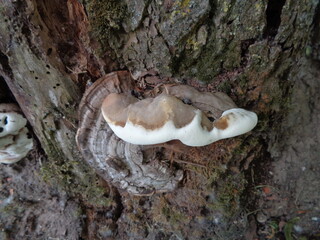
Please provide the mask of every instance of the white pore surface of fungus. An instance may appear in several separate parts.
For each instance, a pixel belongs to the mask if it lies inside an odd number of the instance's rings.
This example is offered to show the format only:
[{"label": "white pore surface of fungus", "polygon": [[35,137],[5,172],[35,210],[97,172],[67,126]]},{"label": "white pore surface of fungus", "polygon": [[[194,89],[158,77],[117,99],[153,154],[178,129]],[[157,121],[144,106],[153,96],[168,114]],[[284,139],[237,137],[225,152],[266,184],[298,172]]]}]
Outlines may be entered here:
[{"label": "white pore surface of fungus", "polygon": [[146,145],[161,143],[176,139],[189,146],[204,146],[219,140],[236,136],[243,134],[251,130],[256,126],[258,119],[256,113],[239,108],[234,108],[224,111],[219,119],[211,122],[202,111],[184,103],[179,99],[170,95],[163,94],[153,99],[146,99],[139,101],[131,96],[127,96],[123,94],[110,94],[104,101],[102,105],[102,114],[110,127],[117,136],[123,140],[133,144]]},{"label": "white pore surface of fungus", "polygon": [[28,130],[25,126],[27,122],[25,118],[21,114],[14,112],[1,112],[0,115],[0,163],[8,163],[6,164],[14,163],[20,160],[27,155],[27,153],[31,150],[33,146],[33,142],[32,138],[28,136]]}]

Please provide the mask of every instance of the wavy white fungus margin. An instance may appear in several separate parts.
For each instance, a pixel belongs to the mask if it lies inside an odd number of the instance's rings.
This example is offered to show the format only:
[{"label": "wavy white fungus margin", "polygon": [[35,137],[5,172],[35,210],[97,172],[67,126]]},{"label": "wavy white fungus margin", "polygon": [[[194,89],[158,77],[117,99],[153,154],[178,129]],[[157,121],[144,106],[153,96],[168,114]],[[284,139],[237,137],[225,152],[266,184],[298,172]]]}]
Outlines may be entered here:
[{"label": "wavy white fungus margin", "polygon": [[[200,110],[195,108],[194,111],[195,115],[190,123],[180,128],[177,128],[172,120],[167,121],[163,126],[155,129],[147,129],[141,125],[135,124],[127,119],[124,126],[117,124],[110,120],[109,116],[102,110],[103,116],[114,133],[121,139],[132,144],[143,145],[149,145],[163,143],[172,140],[179,140],[184,144],[190,146],[204,146],[210,144],[219,140],[237,136],[251,131],[256,125],[258,121],[257,115],[253,112],[240,108],[234,108],[224,111],[219,119],[213,122],[213,127],[211,131],[209,131],[202,126],[202,118],[206,116]],[[223,121],[226,127],[221,128],[215,127],[215,122]],[[131,109],[129,104],[128,111]]]}]

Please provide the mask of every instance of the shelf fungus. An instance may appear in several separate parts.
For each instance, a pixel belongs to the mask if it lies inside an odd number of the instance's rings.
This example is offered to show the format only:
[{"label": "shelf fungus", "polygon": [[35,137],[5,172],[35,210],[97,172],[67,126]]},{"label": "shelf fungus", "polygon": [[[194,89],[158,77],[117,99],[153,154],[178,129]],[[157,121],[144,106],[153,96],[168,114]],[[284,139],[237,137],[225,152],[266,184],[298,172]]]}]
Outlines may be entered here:
[{"label": "shelf fungus", "polygon": [[0,104],[0,163],[4,163],[9,164],[14,163],[24,158],[33,147],[33,142],[32,138],[28,134],[28,130],[26,127],[27,120],[22,116],[20,110],[18,106],[14,104]]},{"label": "shelf fungus", "polygon": [[134,86],[130,73],[126,71],[119,71],[106,75],[94,83],[86,92],[80,104],[79,111],[80,124],[77,134],[77,145],[88,162],[106,180],[113,183],[118,189],[125,190],[132,194],[141,195],[174,190],[183,176],[182,171],[166,165],[164,159],[160,159],[167,154],[157,154],[156,150],[152,153],[146,145],[160,144],[172,140],[179,140],[184,144],[190,146],[203,146],[222,139],[236,136],[250,131],[257,123],[257,114],[237,107],[233,101],[225,93],[202,93],[189,86],[183,85],[165,85],[157,96],[140,100],[130,94]]},{"label": "shelf fungus", "polygon": [[164,192],[174,190],[183,177],[183,171],[172,168],[162,161],[159,161],[159,157],[156,153],[144,149],[143,146],[131,144],[120,139],[114,134],[102,116],[100,108],[103,101],[109,94],[122,92],[129,94],[133,88],[133,80],[129,72],[125,71],[117,71],[109,74],[99,79],[87,89],[79,105],[79,126],[76,137],[78,147],[88,164],[95,169],[101,177],[112,184],[120,190],[125,191],[135,195],[149,195],[155,192]]},{"label": "shelf fungus", "polygon": [[[147,145],[163,143],[173,140],[179,140],[184,144],[190,146],[204,146],[219,140],[236,136],[243,134],[253,129],[257,123],[257,114],[240,108],[234,108],[224,111],[219,119],[211,122],[204,112],[191,105],[186,104],[181,100],[174,96],[166,94],[162,94],[154,98],[148,98],[139,101],[137,98],[123,93],[112,93],[107,96],[102,105],[102,114],[112,130],[121,139],[132,144]],[[209,101],[211,96],[207,96]]]}]

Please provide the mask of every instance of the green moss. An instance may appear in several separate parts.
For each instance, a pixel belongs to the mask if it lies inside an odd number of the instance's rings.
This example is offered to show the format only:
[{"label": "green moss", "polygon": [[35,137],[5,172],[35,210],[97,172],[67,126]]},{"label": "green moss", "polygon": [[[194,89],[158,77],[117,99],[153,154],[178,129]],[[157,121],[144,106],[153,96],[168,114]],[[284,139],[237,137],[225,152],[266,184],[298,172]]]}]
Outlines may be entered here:
[{"label": "green moss", "polygon": [[93,36],[97,38],[103,46],[107,43],[107,41],[114,32],[116,30],[120,30],[122,21],[127,13],[127,9],[123,1],[111,0],[106,1],[100,0],[86,0],[86,7],[92,28]]},{"label": "green moss", "polygon": [[223,61],[223,66],[224,70],[232,70],[238,67],[240,67],[241,57],[241,47],[240,49],[241,44],[239,41],[233,40],[232,41],[226,44],[225,49],[222,54],[221,57]]},{"label": "green moss", "polygon": [[177,227],[183,223],[185,223],[189,221],[187,216],[179,211],[179,210],[173,207],[164,206],[162,209],[162,213],[165,217],[169,223],[175,230],[175,226]]},{"label": "green moss", "polygon": [[189,6],[190,0],[182,0],[180,3],[180,7],[183,8],[185,8]]},{"label": "green moss", "polygon": [[180,0],[175,2],[173,7],[174,9],[171,13],[170,18],[173,23],[177,17],[185,16],[190,12],[189,3],[190,5],[190,0]]},{"label": "green moss", "polygon": [[[41,168],[41,175],[44,180],[45,181],[66,191],[71,196],[81,197],[82,200],[91,205],[98,207],[105,207],[111,204],[112,200],[106,197],[106,191],[107,190],[96,184],[98,181],[98,177],[96,174],[88,165],[81,161],[71,161],[66,158],[66,154],[64,154],[62,149],[56,147],[55,143],[56,139],[56,130],[59,126],[56,126],[56,118],[62,118],[54,110],[46,115],[41,123],[43,125],[43,129],[50,129],[43,134],[44,138],[41,142],[45,142],[44,149],[48,157],[48,160],[43,162]],[[70,144],[74,144],[74,149],[68,154],[72,154],[73,159],[77,159],[76,154],[79,154],[74,141],[75,137],[73,134],[69,134]],[[78,159],[81,159],[80,155]]]},{"label": "green moss", "polygon": [[[246,155],[247,157],[249,152],[250,152],[258,146],[260,146],[264,144],[259,140],[262,140],[258,137],[256,137],[252,135],[250,135],[246,137],[243,136],[245,139],[238,147],[233,150],[232,154],[232,158],[234,159],[239,158],[244,158]],[[257,129],[254,130],[257,131]]]},{"label": "green moss", "polygon": [[231,92],[232,86],[230,82],[226,81],[227,82],[223,82],[217,86],[217,90],[221,92],[223,92],[227,94],[230,94]]},{"label": "green moss", "polygon": [[237,82],[240,87],[240,88],[245,89],[247,88],[248,84],[248,79],[246,75],[244,74],[242,74],[242,76],[241,74],[237,80]]},{"label": "green moss", "polygon": [[312,55],[313,50],[311,46],[306,46],[305,49],[305,53],[306,57],[311,57]]},{"label": "green moss", "polygon": [[230,71],[240,67],[241,59],[241,50],[239,41],[232,41],[229,39],[215,39],[215,33],[213,32],[209,38],[205,45],[196,40],[195,33],[191,33],[188,38],[181,39],[180,48],[186,47],[180,57],[174,60],[177,63],[173,64],[176,73],[185,72],[192,77],[197,77],[201,81],[206,82],[210,82],[219,74],[223,71]]},{"label": "green moss", "polygon": [[[197,59],[193,58],[194,52],[194,46],[190,49],[186,49],[183,53],[179,58],[174,60],[174,68],[177,73],[181,72],[185,72],[189,75],[193,77],[197,77],[201,81],[208,82],[212,81],[214,77],[220,72],[221,68],[221,62],[216,49],[211,43],[213,43],[209,41],[209,43],[203,47],[203,49],[196,51],[202,51],[197,55]],[[189,43],[194,41],[186,39],[186,42]]]},{"label": "green moss", "polygon": [[[210,210],[215,212],[220,211],[218,212],[223,212],[224,217],[229,218],[234,216],[240,209],[240,199],[243,192],[247,183],[243,175],[229,175],[223,179],[223,183],[220,183],[220,184],[217,189],[217,197],[218,197],[217,201],[211,202],[206,203],[206,208],[210,209]],[[220,175],[220,179],[221,181],[221,177]]]},{"label": "green moss", "polygon": [[294,218],[287,222],[284,227],[285,239],[288,240],[292,240],[294,239],[292,235],[294,224],[296,224],[300,219],[301,218],[297,217],[295,218]]},{"label": "green moss", "polygon": [[240,204],[240,197],[243,192],[245,188],[246,183],[247,183],[244,176],[240,174],[236,174],[238,175],[229,175],[223,180],[223,184],[221,184],[218,188],[218,198],[219,200],[216,206],[217,207],[222,207],[227,215],[232,216],[239,210]]},{"label": "green moss", "polygon": [[188,49],[192,49],[194,51],[198,50],[200,47],[200,43],[197,41],[196,40],[193,36],[192,38],[189,38],[186,43],[186,48]]},{"label": "green moss", "polygon": [[162,196],[160,196],[157,200],[155,205],[151,209],[153,217],[153,221],[158,224],[165,225],[170,229],[174,231],[181,230],[181,227],[184,226],[190,222],[190,216],[184,213],[183,210],[171,204]]},{"label": "green moss", "polygon": [[81,196],[82,200],[86,202],[90,205],[97,207],[109,207],[112,203],[112,199],[106,197],[106,189],[96,184],[98,181],[98,176],[85,164],[80,162],[72,161],[64,161],[62,159],[58,160],[54,160],[48,161],[42,164],[41,170],[41,174],[44,180],[47,182],[60,187],[66,191],[72,196]]}]

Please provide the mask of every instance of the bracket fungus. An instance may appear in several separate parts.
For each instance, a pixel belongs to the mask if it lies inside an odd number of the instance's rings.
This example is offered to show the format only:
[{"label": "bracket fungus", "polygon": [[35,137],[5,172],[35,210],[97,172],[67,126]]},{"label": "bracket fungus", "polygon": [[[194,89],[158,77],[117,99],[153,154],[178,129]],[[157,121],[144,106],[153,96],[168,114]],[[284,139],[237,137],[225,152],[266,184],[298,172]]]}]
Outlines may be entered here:
[{"label": "bracket fungus", "polygon": [[8,163],[6,164],[14,163],[20,160],[26,156],[33,146],[33,142],[32,138],[28,136],[28,130],[26,127],[27,120],[21,115],[20,110],[18,106],[14,104],[0,104],[0,163]]},{"label": "bracket fungus", "polygon": [[149,195],[155,192],[161,192],[170,191],[176,188],[178,184],[183,177],[183,172],[170,167],[158,160],[156,154],[153,153],[147,157],[143,147],[138,145],[134,145],[117,138],[106,122],[103,117],[100,110],[103,100],[111,93],[116,93],[125,92],[130,94],[133,86],[132,79],[130,73],[126,71],[120,71],[111,73],[97,80],[91,87],[87,89],[79,105],[79,126],[76,137],[78,147],[88,164],[95,169],[102,178],[116,186],[119,190],[123,190],[135,195]]},{"label": "bracket fungus", "polygon": [[[236,136],[243,134],[253,129],[257,123],[257,114],[240,108],[234,108],[224,111],[219,119],[211,122],[204,112],[191,105],[186,104],[181,100],[174,96],[166,94],[162,94],[154,98],[147,98],[140,101],[132,96],[121,93],[112,93],[107,96],[102,105],[102,114],[112,130],[118,137],[127,142],[134,144],[147,145],[163,143],[173,140],[179,140],[184,144],[190,146],[204,146],[219,140]],[[207,95],[207,99],[213,98],[212,97]]]},{"label": "bracket fungus", "polygon": [[[239,108],[235,104],[225,93],[202,93],[189,86],[183,85],[164,85],[162,93],[152,98],[138,99],[131,94],[134,84],[130,73],[126,71],[120,71],[111,73],[97,80],[91,87],[86,90],[79,107],[79,127],[76,138],[78,146],[86,160],[104,179],[110,182],[119,189],[137,195],[143,195],[174,190],[183,176],[183,171],[167,165],[162,157],[166,154],[157,154],[156,150],[150,152],[145,145],[149,145],[161,143],[176,139],[189,146],[204,146],[220,139],[236,136],[251,130],[257,124],[257,117],[255,113]],[[157,149],[153,145],[151,149]]]}]

